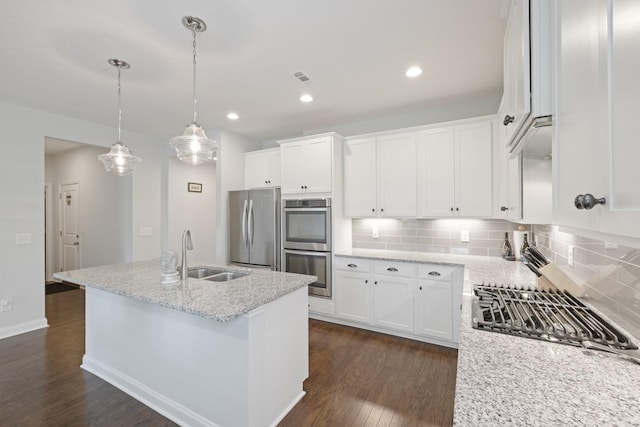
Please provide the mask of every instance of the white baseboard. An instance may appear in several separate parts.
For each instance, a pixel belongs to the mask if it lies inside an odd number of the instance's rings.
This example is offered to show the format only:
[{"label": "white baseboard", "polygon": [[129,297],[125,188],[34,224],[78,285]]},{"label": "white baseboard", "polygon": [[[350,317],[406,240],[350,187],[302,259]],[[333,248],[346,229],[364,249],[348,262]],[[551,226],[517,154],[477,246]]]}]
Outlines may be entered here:
[{"label": "white baseboard", "polygon": [[81,368],[99,377],[147,406],[169,419],[182,426],[220,427],[219,425],[205,418],[128,376],[112,368],[92,359],[85,354],[83,357]]},{"label": "white baseboard", "polygon": [[0,339],[2,339],[32,331],[39,329],[46,328],[49,326],[46,317],[43,318],[10,326],[2,328],[0,328]]},{"label": "white baseboard", "polygon": [[271,427],[276,427],[284,418],[294,407],[305,395],[307,393],[303,390],[290,404],[276,419],[271,425]]}]

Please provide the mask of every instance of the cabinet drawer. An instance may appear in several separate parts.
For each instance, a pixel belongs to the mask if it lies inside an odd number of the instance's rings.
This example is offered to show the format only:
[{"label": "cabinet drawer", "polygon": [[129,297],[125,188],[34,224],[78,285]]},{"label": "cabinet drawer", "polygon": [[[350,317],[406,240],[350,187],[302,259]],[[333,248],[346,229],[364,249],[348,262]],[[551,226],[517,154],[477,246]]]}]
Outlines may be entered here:
[{"label": "cabinet drawer", "polygon": [[374,272],[377,274],[381,274],[398,276],[411,277],[415,277],[417,272],[417,266],[414,264],[390,261],[381,261],[374,264]]},{"label": "cabinet drawer", "polygon": [[358,272],[370,272],[370,261],[364,259],[352,258],[348,258],[336,257],[334,261],[335,269],[340,270]]},{"label": "cabinet drawer", "polygon": [[452,272],[456,269],[456,267],[436,265],[421,265],[418,272],[418,276],[420,279],[439,280],[451,280],[451,276]]}]

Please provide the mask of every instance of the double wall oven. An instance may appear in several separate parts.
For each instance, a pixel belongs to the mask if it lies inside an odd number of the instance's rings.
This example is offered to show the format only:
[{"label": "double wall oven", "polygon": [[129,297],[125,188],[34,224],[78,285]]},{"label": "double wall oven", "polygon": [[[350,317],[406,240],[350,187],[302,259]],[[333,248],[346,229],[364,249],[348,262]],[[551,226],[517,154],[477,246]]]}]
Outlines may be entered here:
[{"label": "double wall oven", "polygon": [[309,285],[309,294],[331,298],[331,263],[332,257],[331,250],[332,246],[331,237],[331,198],[321,199],[300,199],[283,201],[282,227],[283,257],[282,255],[283,271],[317,276],[318,280],[314,283]]}]

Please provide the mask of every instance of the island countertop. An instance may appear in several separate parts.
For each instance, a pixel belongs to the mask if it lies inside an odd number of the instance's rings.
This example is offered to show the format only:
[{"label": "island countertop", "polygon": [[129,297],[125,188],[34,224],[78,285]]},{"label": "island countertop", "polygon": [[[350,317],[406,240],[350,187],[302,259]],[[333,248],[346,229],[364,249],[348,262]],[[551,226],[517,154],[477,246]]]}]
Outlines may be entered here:
[{"label": "island countertop", "polygon": [[213,265],[206,265],[230,271],[250,272],[249,275],[226,282],[213,282],[194,278],[163,285],[160,259],[155,260],[131,262],[55,273],[53,278],[78,285],[93,288],[173,309],[222,322],[226,322],[301,288],[317,280],[315,276],[278,272],[259,269],[243,269],[236,267]]}]

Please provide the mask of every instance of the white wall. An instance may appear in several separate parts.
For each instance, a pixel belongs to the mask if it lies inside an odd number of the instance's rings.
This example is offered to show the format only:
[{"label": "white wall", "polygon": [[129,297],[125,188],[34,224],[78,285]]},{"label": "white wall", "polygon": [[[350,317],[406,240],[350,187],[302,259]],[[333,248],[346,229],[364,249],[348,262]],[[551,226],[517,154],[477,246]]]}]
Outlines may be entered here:
[{"label": "white wall", "polygon": [[220,144],[220,149],[218,154],[217,171],[217,198],[218,214],[216,220],[216,229],[220,230],[216,236],[216,262],[224,264],[228,263],[228,192],[232,190],[237,190],[244,189],[244,153],[248,151],[254,151],[262,148],[261,143],[242,136],[224,131],[216,131],[213,136]]},{"label": "white wall", "polygon": [[45,172],[51,171],[53,189],[53,227],[51,231],[55,255],[53,271],[61,271],[59,227],[60,222],[59,211],[60,207],[59,186],[71,182],[79,183],[80,268],[119,263],[129,259],[131,237],[128,234],[132,217],[130,196],[133,176],[119,177],[105,172],[97,156],[106,152],[104,147],[84,146],[51,156],[45,163]]},{"label": "white wall", "polygon": [[[193,266],[204,263],[215,263],[216,245],[216,164],[208,164],[193,166],[185,163],[174,157],[169,158],[168,193],[168,248],[173,249],[181,256],[181,237],[184,229],[190,229],[194,249],[188,253],[189,266]],[[188,182],[202,183],[202,193],[187,191]]]},{"label": "white wall", "polygon": [[[45,181],[44,166],[44,137],[51,137],[105,147],[109,147],[115,140],[117,133],[115,129],[71,118],[0,102],[0,144],[6,152],[0,158],[0,179],[4,184],[0,192],[0,270],[3,278],[0,282],[0,299],[12,298],[12,310],[0,313],[0,338],[13,335],[45,326],[44,299],[45,266],[44,259],[44,207],[43,186]],[[122,140],[137,154],[143,156],[143,162],[132,178],[133,182],[127,201],[132,216],[124,221],[129,223],[126,259],[158,257],[160,253],[160,233],[144,238],[132,233],[131,224],[147,224],[159,231],[161,222],[161,203],[160,187],[162,172],[156,165],[161,163],[163,152],[155,138],[124,131]],[[26,245],[15,245],[16,233],[31,233],[33,243]]]}]

